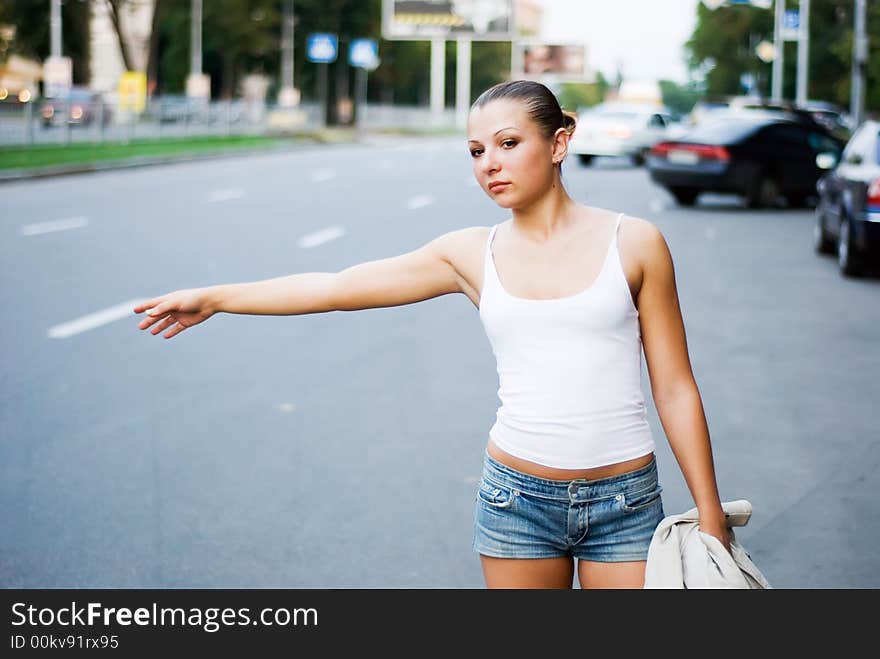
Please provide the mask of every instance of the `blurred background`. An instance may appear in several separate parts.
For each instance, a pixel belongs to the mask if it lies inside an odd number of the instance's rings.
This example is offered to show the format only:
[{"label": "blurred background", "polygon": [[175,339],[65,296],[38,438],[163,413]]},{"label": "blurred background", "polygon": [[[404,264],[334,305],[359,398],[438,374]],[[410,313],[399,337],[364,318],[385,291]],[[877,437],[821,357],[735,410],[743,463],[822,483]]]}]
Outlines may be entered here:
[{"label": "blurred background", "polygon": [[[851,129],[855,112],[880,108],[880,92],[872,82],[880,75],[880,54],[864,45],[880,19],[876,3],[867,3],[860,33],[856,1],[812,0],[805,30],[800,30],[797,2],[779,16],[770,1],[631,3],[607,8],[595,3],[525,0],[471,2],[258,0],[7,0],[0,9],[0,143],[11,144],[245,132],[257,134],[364,124],[375,127],[462,127],[461,112],[483,89],[512,75],[539,76],[553,86],[564,106],[573,110],[619,97],[661,103],[679,117],[739,95],[757,99],[797,99],[836,114]],[[809,70],[809,98],[800,99],[803,71]]]},{"label": "blurred background", "polygon": [[[272,318],[221,314],[169,341],[138,330],[134,305],[172,290],[273,278],[299,272],[332,272],[416,249],[444,232],[508,219],[475,182],[465,136],[468,107],[484,89],[503,80],[529,78],[546,83],[578,121],[562,173],[567,191],[581,203],[648,219],[661,230],[672,251],[691,358],[710,428],[722,500],[749,499],[755,511],[749,524],[735,532],[772,585],[783,587],[880,587],[880,507],[880,440],[876,377],[880,369],[880,3],[866,0],[460,0],[2,0],[0,6],[0,308],[4,368],[0,377],[0,585],[6,587],[482,587],[482,572],[471,546],[472,514],[485,444],[498,405],[495,363],[475,307],[463,296],[446,296],[399,308]],[[666,513],[682,512],[694,505],[659,423],[645,369],[642,384],[655,438]]]}]

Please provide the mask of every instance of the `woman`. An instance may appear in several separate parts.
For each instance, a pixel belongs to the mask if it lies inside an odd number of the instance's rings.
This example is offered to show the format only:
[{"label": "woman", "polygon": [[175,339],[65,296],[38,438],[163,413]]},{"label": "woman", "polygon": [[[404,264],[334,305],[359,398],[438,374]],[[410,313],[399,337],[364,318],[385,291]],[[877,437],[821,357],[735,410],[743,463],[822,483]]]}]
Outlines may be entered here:
[{"label": "woman", "polygon": [[661,232],[647,221],[575,203],[562,186],[561,168],[575,124],[547,87],[532,81],[512,81],[487,89],[471,107],[467,135],[476,179],[497,205],[511,210],[511,218],[493,227],[472,227],[450,232],[407,254],[357,265],[337,273],[306,273],[256,282],[174,291],[136,306],[135,313],[151,310],[138,327],[170,338],[218,313],[289,315],[404,305],[451,293],[464,293],[477,307],[498,362],[501,406],[489,435],[475,506],[474,547],[479,554],[488,588],[571,588],[575,569],[582,588],[643,587],[648,546],[654,530],[664,516],[651,435],[640,387],[641,350],[645,352],[653,396],[665,433],[699,510],[701,530],[718,538],[729,551],[730,540],[717,489],[707,424],[689,360],[670,253]]}]

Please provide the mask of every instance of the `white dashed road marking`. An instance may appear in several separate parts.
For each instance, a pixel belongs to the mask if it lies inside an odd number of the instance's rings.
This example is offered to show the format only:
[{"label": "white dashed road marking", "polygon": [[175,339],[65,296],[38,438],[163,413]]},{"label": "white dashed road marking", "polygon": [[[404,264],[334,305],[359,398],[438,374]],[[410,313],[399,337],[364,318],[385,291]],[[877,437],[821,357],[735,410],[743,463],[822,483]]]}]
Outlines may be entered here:
[{"label": "white dashed road marking", "polygon": [[716,237],[716,232],[715,228],[711,227],[706,227],[705,232],[705,236],[707,240],[714,240]]},{"label": "white dashed road marking", "polygon": [[78,216],[47,222],[24,225],[21,230],[22,235],[29,236],[83,227],[88,224],[87,218]]},{"label": "white dashed road marking", "polygon": [[412,210],[424,207],[429,205],[434,202],[434,198],[430,195],[419,195],[412,198],[407,202],[408,209]]},{"label": "white dashed road marking", "polygon": [[336,177],[336,171],[325,169],[316,171],[311,177],[311,182],[321,182],[325,181],[330,180]]},{"label": "white dashed road marking", "polygon": [[219,202],[231,200],[243,197],[245,193],[243,189],[239,188],[229,188],[227,189],[215,190],[210,193],[207,199],[210,202]]},{"label": "white dashed road marking", "polygon": [[309,234],[299,239],[298,246],[302,248],[311,248],[338,238],[345,234],[344,229],[338,226],[333,226],[320,231]]},{"label": "white dashed road marking", "polygon": [[103,310],[86,315],[74,320],[51,327],[47,332],[48,337],[62,339],[84,332],[123,318],[131,318],[137,315],[131,310],[148,298],[142,299],[133,299]]}]

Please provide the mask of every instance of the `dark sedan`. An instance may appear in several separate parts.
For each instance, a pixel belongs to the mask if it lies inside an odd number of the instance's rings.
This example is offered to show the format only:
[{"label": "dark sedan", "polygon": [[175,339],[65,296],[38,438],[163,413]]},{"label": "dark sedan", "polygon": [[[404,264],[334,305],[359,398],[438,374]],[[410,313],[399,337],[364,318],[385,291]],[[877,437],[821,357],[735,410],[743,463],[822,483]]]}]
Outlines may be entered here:
[{"label": "dark sedan", "polygon": [[817,205],[814,246],[819,253],[836,254],[841,272],[845,275],[859,275],[865,268],[880,265],[880,122],[868,120],[862,124],[847,144],[839,164],[819,180],[817,185],[819,200]]},{"label": "dark sedan", "polygon": [[681,205],[691,206],[702,192],[734,193],[745,197],[750,208],[773,207],[782,196],[793,206],[805,206],[816,194],[816,182],[826,172],[817,165],[817,156],[824,153],[838,159],[846,142],[807,117],[780,112],[762,111],[746,111],[727,113],[718,112],[677,140],[658,143],[648,154],[647,164],[652,180],[666,188]]}]

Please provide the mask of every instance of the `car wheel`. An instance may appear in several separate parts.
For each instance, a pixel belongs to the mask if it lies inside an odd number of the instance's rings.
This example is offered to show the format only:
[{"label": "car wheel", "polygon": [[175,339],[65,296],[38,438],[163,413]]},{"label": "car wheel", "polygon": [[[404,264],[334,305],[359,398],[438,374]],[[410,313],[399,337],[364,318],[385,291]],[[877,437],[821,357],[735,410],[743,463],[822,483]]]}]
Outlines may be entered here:
[{"label": "car wheel", "polygon": [[678,203],[683,206],[692,206],[694,205],[699,194],[698,190],[691,188],[674,187],[669,189],[670,192],[675,198]]},{"label": "car wheel", "polygon": [[751,186],[746,195],[747,203],[750,208],[770,208],[775,206],[780,195],[780,189],[779,185],[775,179],[764,172],[760,172],[755,178]]},{"label": "car wheel", "polygon": [[581,165],[588,166],[592,163],[593,156],[589,154],[578,154],[578,159]]},{"label": "car wheel", "polygon": [[837,246],[838,258],[838,263],[840,270],[843,275],[850,276],[858,275],[860,271],[856,253],[854,247],[852,236],[850,219],[844,217],[841,222]]},{"label": "car wheel", "polygon": [[817,253],[822,254],[835,254],[836,247],[832,237],[827,234],[824,224],[824,213],[821,209],[821,206],[817,206],[816,215],[816,222],[814,225],[814,248]]},{"label": "car wheel", "polygon": [[630,157],[632,164],[638,167],[644,166],[646,161],[645,152],[644,151],[634,154]]}]

